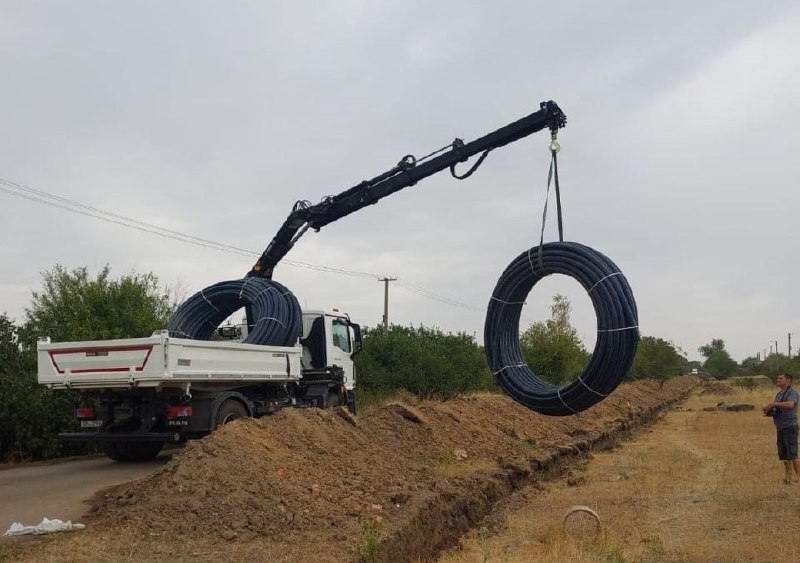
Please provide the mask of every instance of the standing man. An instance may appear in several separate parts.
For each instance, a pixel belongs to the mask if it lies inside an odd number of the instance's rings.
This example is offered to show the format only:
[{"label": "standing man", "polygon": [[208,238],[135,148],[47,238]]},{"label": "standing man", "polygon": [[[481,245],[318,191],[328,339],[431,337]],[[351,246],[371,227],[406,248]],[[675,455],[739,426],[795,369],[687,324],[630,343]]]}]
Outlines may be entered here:
[{"label": "standing man", "polygon": [[[776,396],[774,401],[763,406],[762,410],[765,416],[772,416],[777,432],[777,444],[779,460],[783,462],[785,470],[784,483],[797,483],[800,478],[800,459],[798,459],[798,423],[797,412],[800,395],[792,386],[793,376],[787,372],[777,376],[777,385],[780,389]],[[792,479],[792,467],[794,471],[794,479]]]}]

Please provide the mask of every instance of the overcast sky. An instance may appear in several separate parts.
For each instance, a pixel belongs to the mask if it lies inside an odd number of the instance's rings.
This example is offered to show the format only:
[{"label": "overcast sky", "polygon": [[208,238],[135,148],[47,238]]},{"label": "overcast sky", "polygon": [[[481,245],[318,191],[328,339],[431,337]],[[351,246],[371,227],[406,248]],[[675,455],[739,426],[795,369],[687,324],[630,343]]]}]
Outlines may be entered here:
[{"label": "overcast sky", "polygon": [[[389,169],[405,154],[423,155],[460,137],[469,141],[537,110],[540,101],[554,99],[568,116],[559,158],[566,239],[587,244],[614,259],[629,280],[638,304],[641,333],[671,340],[695,360],[698,347],[720,337],[736,360],[768,350],[772,340],[786,354],[788,332],[800,335],[797,293],[800,269],[796,247],[800,134],[800,3],[786,1],[564,2],[366,1],[308,2],[4,1],[0,10],[0,178],[147,223],[261,253],[298,198],[315,202]],[[381,322],[384,275],[400,278],[390,285],[390,321],[482,335],[485,308],[498,277],[515,256],[538,243],[549,158],[547,132],[541,132],[492,153],[476,174],[464,182],[439,174],[302,239],[286,259],[370,274],[350,277],[282,263],[274,274],[308,307],[341,306],[365,326]],[[0,191],[0,311],[20,321],[43,272],[57,264],[98,270],[108,263],[116,274],[151,271],[187,296],[215,282],[243,276],[255,258],[196,246],[87,217]],[[546,319],[553,293],[567,294],[573,305],[573,322],[591,348],[596,322],[586,293],[570,278],[555,275],[533,289],[522,320]],[[557,237],[552,206],[545,238]]]}]

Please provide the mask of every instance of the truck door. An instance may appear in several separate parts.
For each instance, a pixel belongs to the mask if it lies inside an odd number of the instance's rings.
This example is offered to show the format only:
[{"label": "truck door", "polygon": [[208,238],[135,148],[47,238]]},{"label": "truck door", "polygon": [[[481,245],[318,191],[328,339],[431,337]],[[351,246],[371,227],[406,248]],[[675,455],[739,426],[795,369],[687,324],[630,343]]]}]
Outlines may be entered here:
[{"label": "truck door", "polygon": [[327,317],[330,323],[330,330],[331,338],[329,348],[329,364],[342,367],[344,371],[344,384],[347,389],[353,389],[355,380],[353,362],[351,358],[353,351],[353,338],[352,340],[350,325],[346,319],[335,317]]}]

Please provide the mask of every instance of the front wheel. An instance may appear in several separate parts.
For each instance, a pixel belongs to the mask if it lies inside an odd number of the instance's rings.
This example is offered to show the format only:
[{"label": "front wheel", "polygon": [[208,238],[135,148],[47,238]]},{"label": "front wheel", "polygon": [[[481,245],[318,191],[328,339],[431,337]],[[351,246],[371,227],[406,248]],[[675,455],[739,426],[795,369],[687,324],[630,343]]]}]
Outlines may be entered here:
[{"label": "front wheel", "polygon": [[325,409],[333,408],[339,406],[341,403],[340,395],[335,392],[330,392],[325,399],[324,404]]},{"label": "front wheel", "polygon": [[249,414],[245,406],[239,401],[235,399],[228,399],[221,404],[216,415],[214,428],[216,429],[234,420],[241,418],[245,418],[249,416]]}]

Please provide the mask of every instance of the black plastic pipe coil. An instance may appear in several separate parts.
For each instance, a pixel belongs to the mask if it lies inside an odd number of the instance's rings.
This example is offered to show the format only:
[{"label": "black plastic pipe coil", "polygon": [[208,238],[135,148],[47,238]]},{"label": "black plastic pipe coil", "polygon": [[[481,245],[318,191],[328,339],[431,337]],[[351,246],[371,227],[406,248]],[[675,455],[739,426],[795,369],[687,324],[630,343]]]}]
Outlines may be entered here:
[{"label": "black plastic pipe coil", "polygon": [[[564,416],[585,410],[603,399],[618,386],[633,362],[639,340],[637,309],[630,287],[618,267],[606,256],[586,246],[572,242],[555,242],[542,245],[540,262],[539,247],[534,247],[517,257],[505,270],[498,281],[488,307],[484,333],[485,349],[489,365],[500,387],[516,401],[542,414]],[[573,382],[562,387],[555,386],[538,378],[527,366],[519,343],[519,321],[524,301],[535,284],[550,274],[565,274],[579,282],[589,294],[597,317],[597,341],[591,358],[583,373]]]},{"label": "black plastic pipe coil", "polygon": [[195,294],[180,305],[168,321],[167,328],[171,336],[201,340],[209,340],[218,326],[233,313],[245,306],[251,306],[253,325],[243,343],[279,346],[294,346],[302,331],[302,311],[296,298],[285,286],[269,279],[254,277],[248,277],[240,280],[224,281],[208,287]]}]

